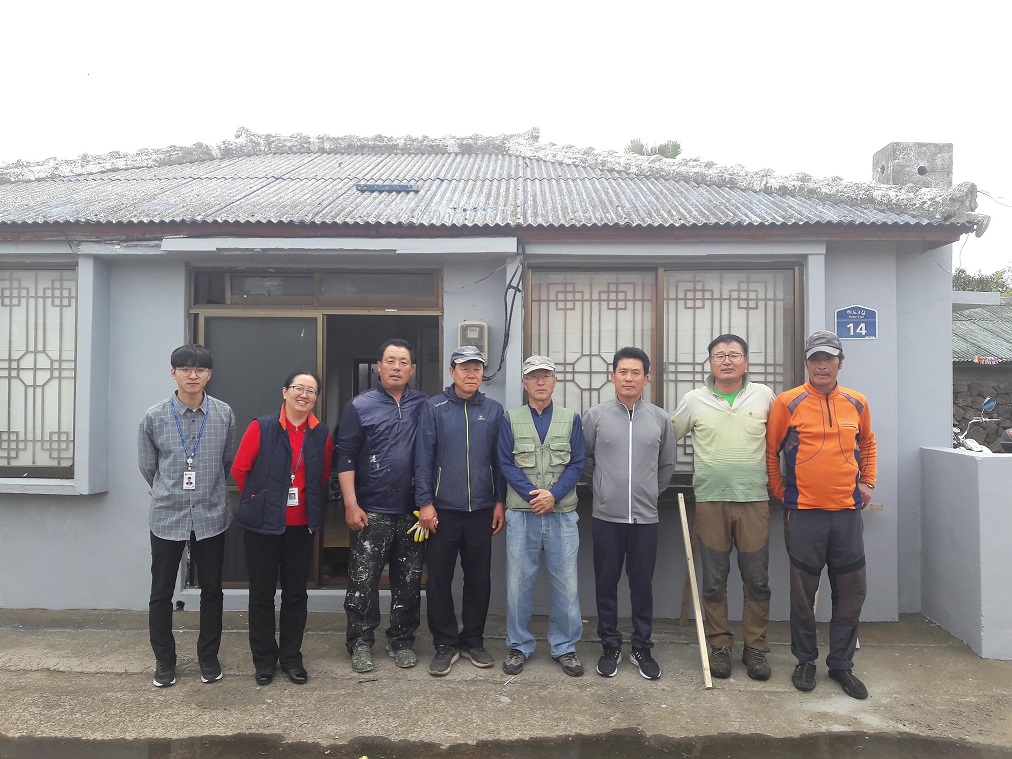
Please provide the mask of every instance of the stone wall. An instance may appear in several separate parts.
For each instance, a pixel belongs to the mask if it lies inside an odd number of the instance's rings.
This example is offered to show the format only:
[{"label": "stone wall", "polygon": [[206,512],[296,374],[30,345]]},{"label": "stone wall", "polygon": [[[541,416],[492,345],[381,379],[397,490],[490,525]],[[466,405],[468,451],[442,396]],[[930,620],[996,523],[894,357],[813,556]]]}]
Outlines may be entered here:
[{"label": "stone wall", "polygon": [[953,383],[953,426],[957,426],[963,431],[970,420],[981,416],[981,408],[986,397],[990,396],[996,399],[997,405],[994,411],[989,416],[998,420],[984,425],[974,425],[968,436],[997,452],[1001,452],[1000,440],[1001,432],[1012,427],[1012,383],[990,383],[975,381],[958,381]]}]

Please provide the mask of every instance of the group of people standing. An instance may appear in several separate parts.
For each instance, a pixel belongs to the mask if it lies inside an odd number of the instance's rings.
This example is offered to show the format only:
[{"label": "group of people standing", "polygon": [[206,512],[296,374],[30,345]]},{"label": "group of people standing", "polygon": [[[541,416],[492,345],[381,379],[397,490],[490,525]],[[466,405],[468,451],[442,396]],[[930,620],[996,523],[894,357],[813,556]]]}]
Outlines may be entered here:
[{"label": "group of people standing", "polygon": [[[628,578],[632,623],[629,659],[645,679],[661,678],[661,667],[652,655],[653,579],[659,540],[659,499],[674,473],[676,441],[691,433],[694,453],[695,533],[701,546],[704,619],[713,676],[730,677],[733,636],[728,626],[727,589],[731,550],[736,549],[744,587],[743,662],[751,679],[769,679],[768,492],[784,502],[785,537],[790,558],[792,652],[799,661],[791,681],[802,692],[814,689],[817,657],[814,604],[822,569],[827,566],[834,596],[828,674],[856,699],[868,692],[852,672],[858,622],[866,588],[860,513],[875,484],[875,443],[865,396],[836,384],[844,352],[836,334],[816,331],[805,344],[807,383],[780,395],[748,378],[748,345],[739,335],[720,335],[707,347],[710,372],[703,386],[686,394],[673,416],[642,398],[650,377],[650,359],[640,347],[618,349],[610,367],[616,397],[578,414],[553,403],[557,366],[549,356],[531,355],[520,370],[527,403],[509,411],[480,391],[486,360],[474,346],[460,346],[449,358],[450,385],[431,399],[409,386],[415,369],[414,347],[402,339],[382,344],[377,363],[378,384],[348,402],[340,417],[334,457],[350,535],[345,639],[354,672],[371,672],[380,612],[380,585],[385,565],[389,567],[390,610],[385,649],[399,668],[414,667],[424,559],[427,619],[435,650],[428,672],[444,677],[461,656],[482,669],[495,664],[483,641],[491,591],[492,537],[506,527],[507,653],[501,669],[517,676],[536,649],[531,627],[533,594],[543,554],[551,592],[548,635],[550,655],[570,677],[585,674],[576,650],[583,633],[578,587],[577,483],[591,482],[593,561],[601,654],[595,671],[611,678],[622,661],[623,637],[618,625],[618,587],[623,568]],[[152,587],[149,618],[157,687],[174,684],[176,653],[171,631],[172,591],[184,545],[189,539],[202,590],[198,659],[204,683],[222,678],[217,656],[221,633],[223,535],[230,521],[224,483],[229,467],[242,492],[237,520],[243,529],[250,583],[250,644],[257,684],[269,684],[277,666],[297,685],[309,680],[301,654],[313,533],[321,529],[332,442],[329,430],[313,413],[320,380],[310,371],[293,372],[283,384],[281,410],[252,421],[232,461],[236,424],[229,406],[204,394],[213,359],[202,345],[177,348],[170,360],[178,392],[146,413],[139,434],[140,469],[151,486]],[[458,559],[464,576],[459,620],[451,588]],[[274,595],[281,577],[280,637],[276,637]]]}]

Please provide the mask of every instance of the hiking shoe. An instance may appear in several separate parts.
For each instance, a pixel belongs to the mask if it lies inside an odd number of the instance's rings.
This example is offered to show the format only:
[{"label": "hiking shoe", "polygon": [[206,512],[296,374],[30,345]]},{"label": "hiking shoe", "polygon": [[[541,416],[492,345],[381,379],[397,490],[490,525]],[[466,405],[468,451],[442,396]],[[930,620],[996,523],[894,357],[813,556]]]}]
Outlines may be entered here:
[{"label": "hiking shoe", "polygon": [[731,649],[728,647],[715,647],[710,650],[709,664],[711,675],[716,678],[725,679],[730,677],[732,672]]},{"label": "hiking shoe", "polygon": [[502,668],[505,674],[513,676],[520,674],[522,672],[526,659],[525,655],[518,649],[510,649],[502,664]]},{"label": "hiking shoe", "polygon": [[220,681],[223,676],[222,670],[217,656],[199,657],[199,664],[202,683],[210,683]]},{"label": "hiking shoe", "polygon": [[489,654],[485,648],[481,647],[461,647],[459,650],[460,655],[469,660],[475,666],[479,668],[486,668],[491,667],[494,663],[493,657]]},{"label": "hiking shoe", "polygon": [[387,654],[395,659],[396,666],[400,668],[410,668],[416,666],[417,662],[417,657],[414,651],[410,648],[406,648],[394,650],[389,646],[386,647]]},{"label": "hiking shoe", "polygon": [[566,675],[573,677],[579,677],[584,674],[584,670],[583,666],[575,652],[569,652],[555,659],[561,666]]},{"label": "hiking shoe", "polygon": [[650,649],[644,648],[633,648],[630,659],[639,669],[640,675],[644,678],[650,680],[655,680],[661,678],[661,670],[660,666],[652,656]]},{"label": "hiking shoe", "polygon": [[449,646],[437,646],[435,655],[430,664],[429,673],[436,676],[444,676],[449,673],[453,665],[459,658],[459,652],[455,647]]},{"label": "hiking shoe", "polygon": [[366,673],[374,670],[374,664],[371,655],[371,650],[367,643],[361,642],[357,642],[353,647],[351,663],[353,671],[357,673]]},{"label": "hiking shoe", "polygon": [[856,699],[866,699],[869,695],[866,687],[861,680],[854,676],[851,670],[830,669],[828,672],[829,677],[837,682],[841,685],[844,692],[849,696]]},{"label": "hiking shoe", "polygon": [[816,665],[812,662],[798,664],[795,668],[792,678],[792,682],[799,691],[808,692],[813,690],[816,686],[816,681],[815,677],[816,671]]},{"label": "hiking shoe", "polygon": [[168,687],[176,684],[175,673],[175,666],[167,662],[157,661],[153,682],[154,687]]},{"label": "hiking shoe", "polygon": [[596,668],[597,674],[607,677],[612,677],[616,674],[618,666],[622,659],[620,647],[616,647],[604,646],[602,655],[599,659]]},{"label": "hiking shoe", "polygon": [[771,669],[766,657],[766,652],[745,645],[743,652],[742,661],[747,667],[747,673],[749,678],[760,681],[765,681],[769,679],[771,675]]}]

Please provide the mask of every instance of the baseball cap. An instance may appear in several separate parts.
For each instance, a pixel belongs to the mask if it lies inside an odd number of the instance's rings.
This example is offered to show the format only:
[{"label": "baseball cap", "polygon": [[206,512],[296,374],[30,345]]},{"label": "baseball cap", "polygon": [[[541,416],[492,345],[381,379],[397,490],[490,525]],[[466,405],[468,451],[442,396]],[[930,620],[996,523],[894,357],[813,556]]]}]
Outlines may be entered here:
[{"label": "baseball cap", "polygon": [[450,360],[450,365],[455,366],[470,361],[479,361],[484,365],[486,361],[480,350],[474,346],[466,345],[459,347],[453,351]]},{"label": "baseball cap", "polygon": [[536,370],[546,370],[556,372],[556,365],[550,358],[540,355],[532,355],[523,362],[522,369],[522,375],[524,376]]},{"label": "baseball cap", "polygon": [[842,344],[838,336],[832,332],[821,330],[813,332],[807,339],[804,348],[806,360],[814,354],[818,352],[824,352],[835,357],[843,352]]}]

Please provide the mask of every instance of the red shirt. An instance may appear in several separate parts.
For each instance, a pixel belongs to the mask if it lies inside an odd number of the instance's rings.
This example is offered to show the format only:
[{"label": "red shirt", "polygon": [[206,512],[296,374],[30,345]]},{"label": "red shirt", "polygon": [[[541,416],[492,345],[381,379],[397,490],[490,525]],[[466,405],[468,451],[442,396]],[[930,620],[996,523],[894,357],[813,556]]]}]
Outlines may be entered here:
[{"label": "red shirt", "polygon": [[[305,422],[299,425],[289,424],[287,419],[284,405],[282,405],[280,415],[280,424],[288,433],[290,444],[293,452],[292,465],[294,472],[294,480],[292,486],[299,489],[299,501],[298,506],[286,508],[286,524],[290,526],[308,525],[308,517],[305,492],[305,456],[300,457],[307,428],[314,428],[321,422],[311,413]],[[257,420],[253,420],[244,434],[232,466],[231,473],[241,491],[258,455],[260,447],[260,430]],[[332,460],[332,439],[328,433],[324,450],[324,464],[322,488],[322,499],[327,497]]]}]

